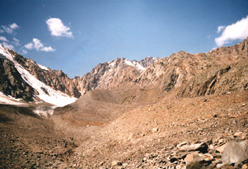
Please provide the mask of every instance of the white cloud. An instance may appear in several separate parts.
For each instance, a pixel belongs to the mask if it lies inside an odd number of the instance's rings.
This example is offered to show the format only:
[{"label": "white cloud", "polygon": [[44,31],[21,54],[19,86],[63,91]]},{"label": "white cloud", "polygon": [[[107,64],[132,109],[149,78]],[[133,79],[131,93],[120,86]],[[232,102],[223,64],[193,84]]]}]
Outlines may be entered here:
[{"label": "white cloud", "polygon": [[10,50],[14,50],[14,46],[10,44],[7,43],[7,42],[4,42],[0,43],[0,44],[7,48],[12,49]]},{"label": "white cloud", "polygon": [[56,50],[50,46],[44,46],[40,40],[36,38],[33,38],[32,42],[25,44],[24,47],[29,50],[36,49],[34,50],[40,51],[49,52],[53,52]]},{"label": "white cloud", "polygon": [[14,37],[13,40],[14,45],[16,46],[20,46],[20,40]]},{"label": "white cloud", "polygon": [[13,30],[17,29],[18,28],[20,27],[15,23],[12,23],[9,27]]},{"label": "white cloud", "polygon": [[41,49],[41,47],[42,49],[44,45],[43,45],[39,39],[35,38],[33,38],[33,46],[37,51]]},{"label": "white cloud", "polygon": [[27,50],[23,49],[22,49],[21,53],[25,55],[26,54],[28,53]]},{"label": "white cloud", "polygon": [[56,18],[49,18],[46,22],[48,26],[49,31],[50,31],[52,36],[61,37],[73,37],[73,36],[72,32],[71,32],[69,27],[65,26],[61,20],[62,19]]},{"label": "white cloud", "polygon": [[25,48],[31,50],[33,49],[33,43],[30,42],[30,43],[24,45]]},{"label": "white cloud", "polygon": [[0,41],[3,41],[8,42],[7,38],[3,36],[0,36]]},{"label": "white cloud", "polygon": [[217,33],[219,33],[226,27],[224,26],[218,26],[217,31]]},{"label": "white cloud", "polygon": [[7,26],[5,25],[1,25],[0,33],[5,33],[12,34],[14,31],[15,30],[19,28],[19,26],[15,23],[13,23]]},{"label": "white cloud", "polygon": [[234,23],[223,28],[224,29],[219,32],[222,32],[220,36],[216,38],[215,37],[215,41],[217,45],[218,46],[224,46],[222,45],[232,42],[230,41],[238,40],[242,40],[248,37],[248,16],[245,17],[247,18],[243,18],[235,23]]},{"label": "white cloud", "polygon": [[56,50],[54,49],[50,46],[46,46],[48,47],[44,47],[40,50],[46,52],[52,52]]}]

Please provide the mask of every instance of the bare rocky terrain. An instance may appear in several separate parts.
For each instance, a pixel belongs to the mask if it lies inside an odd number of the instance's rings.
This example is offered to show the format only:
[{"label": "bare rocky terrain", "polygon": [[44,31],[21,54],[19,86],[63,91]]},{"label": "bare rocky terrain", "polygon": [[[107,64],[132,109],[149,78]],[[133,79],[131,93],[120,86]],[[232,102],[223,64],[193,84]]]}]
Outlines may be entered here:
[{"label": "bare rocky terrain", "polygon": [[[25,106],[0,105],[0,168],[121,168],[125,169],[146,168],[173,168],[177,169],[184,168],[243,168],[248,168],[248,69],[248,38],[239,44],[229,47],[224,47],[205,53],[190,54],[182,51],[165,58],[155,59],[148,58],[142,62],[128,62],[124,59],[117,59],[108,63],[100,64],[89,73],[81,77],[61,81],[62,85],[59,90],[71,95],[79,97],[76,93],[80,93],[80,97],[77,101],[69,105],[55,109],[53,115],[46,117],[39,116],[33,113],[36,105],[29,104]],[[60,81],[55,72],[53,85],[47,84],[55,89]],[[137,69],[138,63],[144,67]],[[47,70],[46,75],[53,70]],[[67,84],[73,88],[67,89]]]}]

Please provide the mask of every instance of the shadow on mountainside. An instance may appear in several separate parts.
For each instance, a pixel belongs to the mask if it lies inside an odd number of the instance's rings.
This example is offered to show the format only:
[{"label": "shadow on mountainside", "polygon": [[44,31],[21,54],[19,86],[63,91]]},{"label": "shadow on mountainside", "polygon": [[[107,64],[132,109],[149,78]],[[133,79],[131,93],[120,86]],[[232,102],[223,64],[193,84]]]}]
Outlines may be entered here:
[{"label": "shadow on mountainside", "polygon": [[15,120],[14,118],[19,114],[26,116],[29,116],[34,118],[41,119],[41,117],[34,113],[32,109],[28,107],[24,107],[9,105],[0,104],[0,122],[6,122]]}]

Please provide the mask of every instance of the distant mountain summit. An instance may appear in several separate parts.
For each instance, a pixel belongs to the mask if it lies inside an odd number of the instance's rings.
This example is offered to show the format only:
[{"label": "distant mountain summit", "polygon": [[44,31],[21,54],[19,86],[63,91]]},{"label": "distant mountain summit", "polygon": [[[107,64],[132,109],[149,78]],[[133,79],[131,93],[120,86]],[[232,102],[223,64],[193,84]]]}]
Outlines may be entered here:
[{"label": "distant mountain summit", "polygon": [[130,60],[123,58],[118,58],[112,61],[107,63],[107,62],[100,64],[99,64],[88,73],[81,77],[79,81],[80,87],[80,89],[82,93],[86,93],[88,91],[95,89],[107,89],[116,88],[122,85],[130,84],[132,82],[140,76],[150,65],[154,63],[155,59],[151,57],[148,57],[140,61]]}]

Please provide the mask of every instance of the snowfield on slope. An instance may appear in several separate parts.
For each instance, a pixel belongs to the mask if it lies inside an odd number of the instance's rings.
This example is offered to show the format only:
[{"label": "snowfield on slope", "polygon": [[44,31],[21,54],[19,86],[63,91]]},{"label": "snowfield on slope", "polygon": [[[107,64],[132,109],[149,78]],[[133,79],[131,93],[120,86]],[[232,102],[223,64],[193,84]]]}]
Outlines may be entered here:
[{"label": "snowfield on slope", "polygon": [[36,78],[26,70],[16,61],[15,60],[13,55],[7,49],[0,45],[0,54],[1,54],[14,63],[15,66],[18,71],[21,75],[24,80],[31,86],[39,92],[38,97],[42,100],[53,105],[60,107],[62,107],[68,104],[70,104],[76,101],[77,99],[73,97],[71,97],[59,91],[57,91],[48,86]]},{"label": "snowfield on slope", "polygon": [[0,91],[0,103],[4,104],[15,105],[22,105],[25,103],[22,103],[20,99],[16,99],[10,96],[5,95],[5,94]]},{"label": "snowfield on slope", "polygon": [[135,61],[132,61],[125,59],[125,64],[130,65],[128,66],[136,67],[138,70],[143,71],[147,69],[142,66],[142,65]]},{"label": "snowfield on slope", "polygon": [[43,66],[44,65],[37,64],[41,69],[45,70],[49,70],[47,67]]}]

